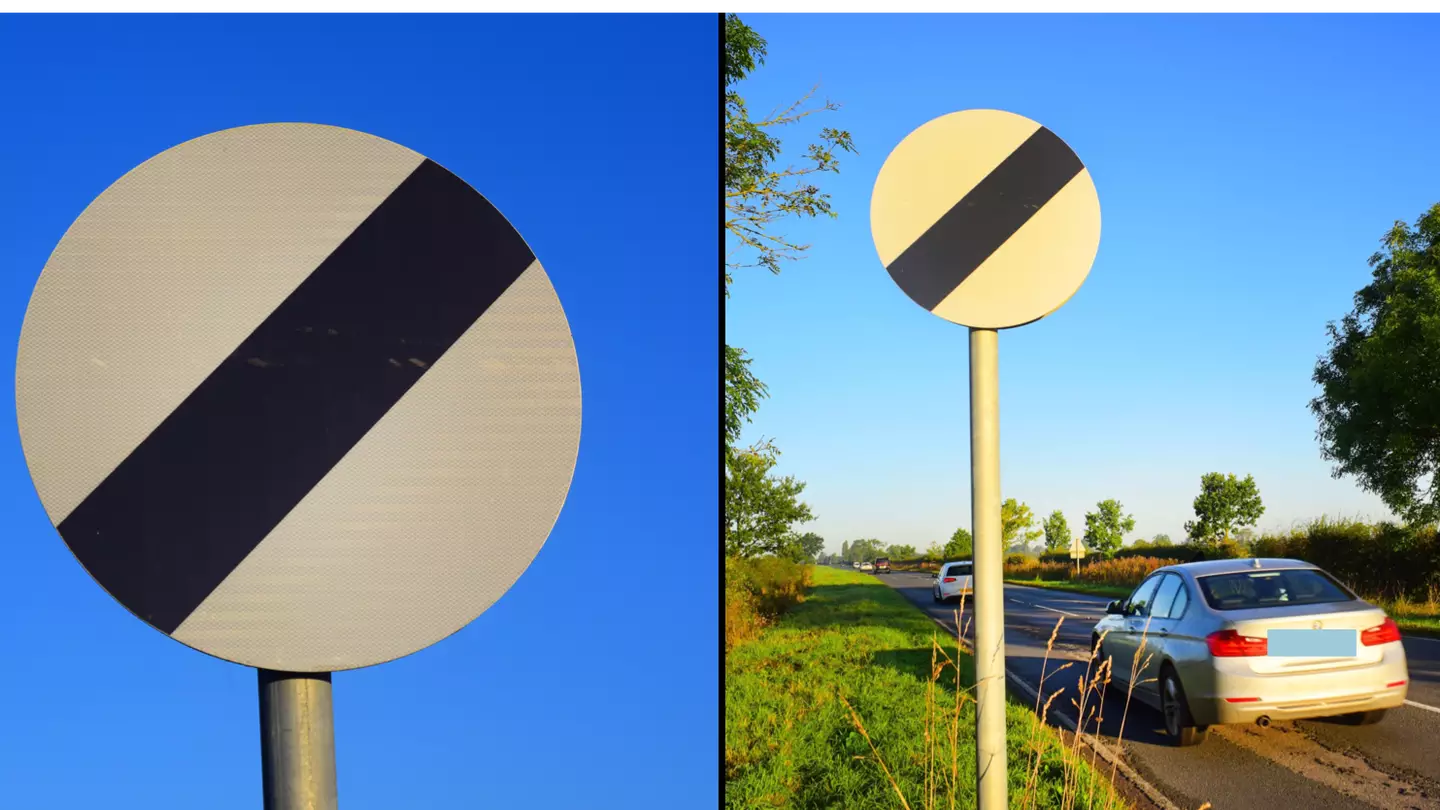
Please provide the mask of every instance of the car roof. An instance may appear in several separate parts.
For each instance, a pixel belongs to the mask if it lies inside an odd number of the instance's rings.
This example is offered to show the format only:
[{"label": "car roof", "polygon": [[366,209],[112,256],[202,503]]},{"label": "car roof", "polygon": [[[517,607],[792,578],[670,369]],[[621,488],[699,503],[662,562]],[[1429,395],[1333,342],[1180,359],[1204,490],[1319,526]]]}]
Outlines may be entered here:
[{"label": "car roof", "polygon": [[1243,558],[1199,561],[1165,566],[1156,571],[1174,571],[1187,573],[1194,577],[1221,574],[1237,573],[1269,569],[1318,569],[1314,564],[1301,560],[1285,558]]},{"label": "car roof", "polygon": [[945,565],[960,564],[973,565],[973,560],[954,560],[952,561],[948,561],[942,564]]}]

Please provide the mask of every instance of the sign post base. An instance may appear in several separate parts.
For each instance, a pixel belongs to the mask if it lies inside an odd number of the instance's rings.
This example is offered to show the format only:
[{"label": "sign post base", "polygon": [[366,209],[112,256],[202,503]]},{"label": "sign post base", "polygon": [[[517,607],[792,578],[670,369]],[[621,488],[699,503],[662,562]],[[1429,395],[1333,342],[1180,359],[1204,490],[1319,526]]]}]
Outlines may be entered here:
[{"label": "sign post base", "polygon": [[264,810],[337,810],[337,795],[331,673],[295,673],[258,669]]}]

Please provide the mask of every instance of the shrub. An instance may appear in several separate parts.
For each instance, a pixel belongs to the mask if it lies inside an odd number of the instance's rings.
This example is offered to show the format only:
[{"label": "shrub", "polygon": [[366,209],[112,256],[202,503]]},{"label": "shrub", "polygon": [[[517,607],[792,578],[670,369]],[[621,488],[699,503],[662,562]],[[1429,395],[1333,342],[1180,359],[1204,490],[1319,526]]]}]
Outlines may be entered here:
[{"label": "shrub", "polygon": [[1152,557],[1131,557],[1101,560],[1083,566],[1075,577],[1077,581],[1101,585],[1132,587],[1139,584],[1144,578],[1157,569],[1175,563],[1172,559]]},{"label": "shrub", "polygon": [[1005,555],[1004,560],[1004,565],[1017,565],[1026,564],[1030,562],[1038,562],[1038,556],[1025,552],[1012,552]]},{"label": "shrub", "polygon": [[1011,564],[1007,558],[1005,569],[1005,576],[1009,578],[1050,581],[1062,581],[1071,577],[1072,565],[1066,563],[1050,562],[1043,562],[1037,559],[1031,558]]},{"label": "shrub", "polygon": [[1429,603],[1440,590],[1440,543],[1435,526],[1415,527],[1386,523],[1368,524],[1357,520],[1320,518],[1283,532],[1263,534],[1248,547],[1234,541],[1204,544],[1190,543],[1177,546],[1121,549],[1112,560],[1102,560],[1083,565],[1078,576],[1072,574],[1064,552],[1043,554],[1034,565],[1007,566],[1007,576],[1022,578],[1063,579],[1075,577],[1081,582],[1132,587],[1150,572],[1164,565],[1203,559],[1262,557],[1301,559],[1324,568],[1369,600]]},{"label": "shrub", "polygon": [[726,608],[726,649],[756,636],[761,629],[783,613],[803,601],[811,582],[812,568],[783,558],[768,556],[754,559],[742,559],[727,557],[725,574]]}]

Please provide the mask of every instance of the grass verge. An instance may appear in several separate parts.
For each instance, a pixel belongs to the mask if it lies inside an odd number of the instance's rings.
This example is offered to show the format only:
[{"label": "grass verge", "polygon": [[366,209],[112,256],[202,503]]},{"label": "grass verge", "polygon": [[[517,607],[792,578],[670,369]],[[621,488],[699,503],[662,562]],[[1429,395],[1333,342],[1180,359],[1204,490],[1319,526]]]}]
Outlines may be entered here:
[{"label": "grass verge", "polygon": [[[975,803],[973,664],[926,615],[873,576],[818,566],[808,599],[755,638],[732,649],[726,660],[725,771],[727,808],[843,808],[847,810],[973,808]],[[1010,808],[1122,808],[1128,805],[1112,788],[1112,777],[1091,766],[1088,754],[1067,744],[1055,730],[1040,723],[1033,709],[1012,700],[1006,708]]]},{"label": "grass verge", "polygon": [[1005,582],[1011,584],[1073,592],[1116,598],[1122,598],[1128,596],[1134,588],[1109,585],[1103,585],[1063,580],[1053,580],[1023,579],[1005,578]]},{"label": "grass verge", "polygon": [[1370,600],[1383,608],[1390,617],[1394,619],[1403,634],[1407,634],[1440,638],[1440,607],[1432,603],[1415,603],[1406,601]]}]

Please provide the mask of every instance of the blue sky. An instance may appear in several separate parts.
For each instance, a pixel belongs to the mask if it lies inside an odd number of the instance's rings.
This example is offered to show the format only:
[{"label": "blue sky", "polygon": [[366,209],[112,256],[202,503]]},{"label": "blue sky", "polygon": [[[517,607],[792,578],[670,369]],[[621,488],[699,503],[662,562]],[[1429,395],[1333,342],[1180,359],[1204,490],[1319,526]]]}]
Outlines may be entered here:
[{"label": "blue sky", "polygon": [[[282,121],[334,124],[372,133],[417,150],[469,181],[504,212],[541,259],[565,307],[578,351],[584,395],[584,434],[569,499],[545,548],[513,589],[466,630],[407,659],[334,676],[340,799],[346,810],[439,807],[667,808],[712,806],[718,787],[718,577],[682,574],[714,570],[717,528],[718,316],[715,288],[717,176],[715,19],[691,17],[0,17],[0,246],[0,329],[12,359],[32,285],[63,232],[92,199],[133,166],[187,139],[238,125]],[[1,545],[0,692],[8,696],[0,742],[0,808],[255,808],[261,801],[255,673],[183,647],[134,619],[89,579],[50,526],[31,484],[15,431],[13,373],[0,394],[9,430],[0,432],[0,501],[8,521]]]},{"label": "blue sky", "polygon": [[823,124],[849,129],[861,154],[844,158],[840,176],[822,176],[840,219],[795,223],[785,233],[814,248],[776,278],[761,270],[741,270],[726,313],[726,340],[753,353],[753,369],[771,390],[746,438],[773,437],[784,453],[780,469],[808,482],[805,497],[819,517],[810,525],[836,551],[842,541],[866,536],[924,547],[969,524],[968,361],[966,330],[928,314],[905,297],[880,266],[869,232],[869,193],[886,154],[910,131],[936,116],[968,108],[1002,108],[1037,120],[1064,138],[1093,172],[1104,221],[1098,257],[1086,284],[1059,313],[1000,335],[1002,494],[1028,502],[1039,517],[1061,508],[1074,528],[1100,499],[1117,498],[1136,519],[1135,536],[1181,535],[1203,472],[1254,474],[1266,506],[1260,529],[1281,528],[1322,514],[1385,518],[1384,504],[1347,479],[1333,480],[1314,439],[1311,372],[1326,343],[1325,323],[1343,315],[1369,276],[1367,260],[1395,219],[1411,222],[1440,198],[1440,106],[1425,102],[1440,20],[1432,16],[748,16],[743,18],[770,42],[770,58],[741,88],[757,115],[815,86],[843,107],[785,135],[790,149]]}]

